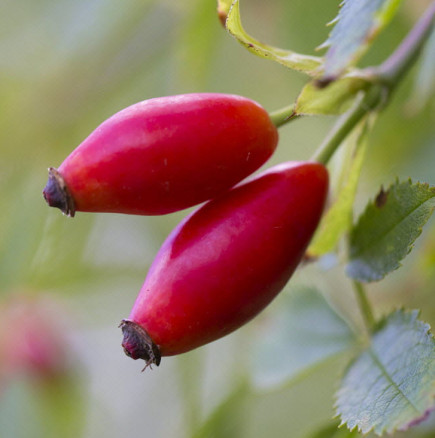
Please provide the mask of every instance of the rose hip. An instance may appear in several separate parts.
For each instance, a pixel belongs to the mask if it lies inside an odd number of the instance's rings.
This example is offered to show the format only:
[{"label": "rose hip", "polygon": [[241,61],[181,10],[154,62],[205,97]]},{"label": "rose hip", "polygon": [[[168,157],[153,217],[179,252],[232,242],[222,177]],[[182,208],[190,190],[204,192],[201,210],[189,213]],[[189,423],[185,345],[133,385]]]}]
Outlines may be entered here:
[{"label": "rose hip", "polygon": [[67,157],[58,169],[50,168],[48,182],[43,192],[48,205],[59,208],[67,215],[74,216],[75,211],[98,212],[111,212],[147,215],[165,214],[189,207],[215,197],[240,181],[260,167],[274,152],[278,139],[278,134],[266,111],[256,102],[240,96],[219,94],[188,94],[157,98],[138,103],[119,112],[104,122]]},{"label": "rose hip", "polygon": [[297,267],[318,224],[323,210],[328,188],[328,172],[322,164],[311,162],[289,162],[274,167],[249,181],[234,188],[196,210],[175,228],[158,252],[128,319],[121,323],[124,336],[123,345],[126,354],[134,359],[144,359],[147,365],[160,363],[161,356],[168,356],[186,352],[222,337],[235,330],[257,315],[283,288]]}]

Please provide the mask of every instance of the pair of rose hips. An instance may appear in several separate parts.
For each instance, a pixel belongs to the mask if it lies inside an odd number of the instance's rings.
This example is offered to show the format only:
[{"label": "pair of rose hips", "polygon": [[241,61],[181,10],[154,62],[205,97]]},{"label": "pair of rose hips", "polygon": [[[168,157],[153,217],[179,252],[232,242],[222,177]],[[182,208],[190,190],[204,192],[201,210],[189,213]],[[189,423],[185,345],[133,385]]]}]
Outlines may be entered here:
[{"label": "pair of rose hips", "polygon": [[75,211],[108,212],[149,215],[165,214],[208,201],[182,221],[167,238],[156,257],[129,317],[121,322],[124,352],[134,359],[143,358],[146,363],[159,365],[161,357],[183,353],[222,337],[240,327],[260,312],[284,287],[299,263],[321,217],[328,189],[328,172],[322,164],[313,162],[287,162],[271,168],[246,182],[232,187],[259,168],[274,153],[278,140],[278,133],[267,112],[257,103],[239,96],[216,94],[191,94],[153,99],[130,106],[105,121],[57,169],[49,168],[49,180],[44,190],[44,197],[50,206],[59,207],[65,214],[73,216]]}]

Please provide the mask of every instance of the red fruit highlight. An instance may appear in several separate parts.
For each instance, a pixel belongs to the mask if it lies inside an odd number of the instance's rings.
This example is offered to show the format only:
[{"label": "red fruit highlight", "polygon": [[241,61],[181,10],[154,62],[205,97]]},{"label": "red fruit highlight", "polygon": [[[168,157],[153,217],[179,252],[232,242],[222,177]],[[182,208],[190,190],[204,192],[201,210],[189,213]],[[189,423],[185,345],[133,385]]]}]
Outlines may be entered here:
[{"label": "red fruit highlight", "polygon": [[328,172],[322,164],[311,162],[290,162],[276,166],[204,205],[189,216],[174,229],[158,252],[128,319],[121,323],[124,336],[123,347],[127,354],[134,359],[143,358],[147,365],[159,364],[161,356],[168,356],[186,352],[222,337],[235,330],[250,320],[266,307],[283,288],[301,260],[321,217],[328,191]]},{"label": "red fruit highlight", "polygon": [[258,169],[274,152],[278,139],[278,134],[266,111],[256,102],[240,96],[219,94],[189,94],[151,99],[131,106],[119,112],[104,122],[69,155],[58,169],[50,168],[48,182],[43,192],[48,205],[61,209],[67,215],[74,216],[75,211],[98,212],[111,212],[146,215],[158,215],[177,211],[216,197]]}]

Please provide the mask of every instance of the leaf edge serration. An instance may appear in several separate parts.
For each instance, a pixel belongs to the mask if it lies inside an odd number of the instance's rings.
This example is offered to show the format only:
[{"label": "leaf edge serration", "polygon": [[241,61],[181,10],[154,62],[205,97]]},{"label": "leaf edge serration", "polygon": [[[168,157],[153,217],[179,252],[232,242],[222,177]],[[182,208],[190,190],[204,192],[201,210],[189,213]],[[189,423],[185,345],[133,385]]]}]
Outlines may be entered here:
[{"label": "leaf edge serration", "polygon": [[[435,410],[435,380],[431,388],[432,393],[428,400],[433,405],[428,408],[419,416],[415,418],[403,425],[395,425],[389,428],[384,427],[380,430],[376,430],[376,426],[374,423],[369,429],[364,429],[357,423],[353,427],[349,427],[348,422],[339,411],[339,395],[341,388],[337,389],[334,395],[335,401],[333,407],[335,411],[333,419],[339,419],[340,422],[338,428],[346,427],[349,432],[357,431],[364,436],[372,432],[379,436],[381,436],[386,433],[389,435],[397,431],[405,431],[427,419],[430,414]],[[385,328],[389,320],[400,314],[404,317],[410,317],[414,323],[419,323],[422,327],[424,335],[428,336],[435,345],[435,338],[432,332],[432,328],[430,324],[419,319],[421,313],[421,309],[408,309],[401,307],[383,316],[376,324],[372,333],[372,337]],[[370,347],[370,345],[360,350],[359,354],[350,360],[343,372],[342,377],[342,382],[349,370],[353,365]]]},{"label": "leaf edge serration", "polygon": [[[349,256],[349,261],[345,269],[347,275],[351,278],[365,283],[379,281],[383,279],[389,274],[397,270],[402,266],[402,262],[415,246],[415,242],[422,233],[424,226],[430,218],[435,209],[435,200],[433,206],[430,207],[430,213],[420,226],[415,230],[415,238],[409,243],[396,263],[394,267],[382,273],[378,274],[372,271],[369,275],[362,276],[360,267],[352,266],[357,263],[361,264],[360,259],[365,250],[359,250],[356,254],[352,250],[352,242],[355,237],[355,233],[369,214],[378,208],[382,208],[388,201],[388,197],[381,207],[376,206],[379,197],[382,192],[387,194],[391,193],[392,189],[397,189],[406,184],[410,187],[422,188],[426,190],[430,190],[434,195],[429,197],[416,208],[411,214],[426,203],[435,198],[435,186],[432,186],[428,183],[418,181],[414,183],[411,178],[401,181],[396,177],[395,181],[384,191],[382,185],[374,199],[370,199],[362,213],[359,216],[357,221],[352,226],[350,231],[348,252]],[[400,220],[400,224],[410,216],[409,214]]]}]

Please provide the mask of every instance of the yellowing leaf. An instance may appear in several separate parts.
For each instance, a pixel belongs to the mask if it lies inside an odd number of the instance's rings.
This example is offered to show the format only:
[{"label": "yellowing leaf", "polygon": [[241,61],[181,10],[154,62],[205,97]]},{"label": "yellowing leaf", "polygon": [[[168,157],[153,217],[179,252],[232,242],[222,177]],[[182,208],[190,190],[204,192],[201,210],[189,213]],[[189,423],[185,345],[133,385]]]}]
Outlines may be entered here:
[{"label": "yellowing leaf", "polygon": [[307,251],[310,256],[320,256],[325,254],[334,250],[341,236],[352,227],[352,211],[358,182],[367,146],[367,138],[368,130],[365,124],[361,131],[357,133],[358,135],[350,137],[350,141],[357,140],[352,152],[350,167],[347,173],[346,181],[342,185],[333,204],[325,214]]},{"label": "yellowing leaf", "polygon": [[309,75],[314,76],[320,74],[318,69],[322,64],[322,58],[299,54],[293,51],[281,49],[261,43],[254,38],[247,34],[242,25],[239,6],[240,0],[235,0],[232,5],[227,17],[226,24],[227,30],[244,46],[252,53],[263,58],[272,60],[281,64],[289,68],[303,72]]}]

